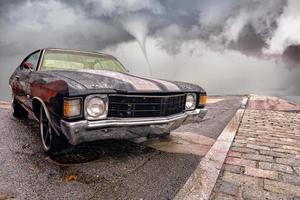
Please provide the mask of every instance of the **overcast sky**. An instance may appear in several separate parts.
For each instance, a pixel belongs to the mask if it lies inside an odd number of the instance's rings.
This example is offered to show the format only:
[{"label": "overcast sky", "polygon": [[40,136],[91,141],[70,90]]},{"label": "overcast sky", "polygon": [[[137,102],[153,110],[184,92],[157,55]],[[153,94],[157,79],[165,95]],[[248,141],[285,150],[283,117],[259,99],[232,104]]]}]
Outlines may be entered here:
[{"label": "overcast sky", "polygon": [[110,53],[119,58],[132,73],[158,78],[182,80],[197,83],[207,89],[209,94],[259,93],[285,95],[300,95],[299,49],[300,39],[300,1],[294,0],[186,0],[124,0],[120,1],[106,0],[67,0],[63,1],[55,0],[36,1],[32,0],[0,0],[0,70],[0,101],[9,99],[8,86],[8,77],[23,57],[36,49],[47,47],[55,47],[97,51]]}]

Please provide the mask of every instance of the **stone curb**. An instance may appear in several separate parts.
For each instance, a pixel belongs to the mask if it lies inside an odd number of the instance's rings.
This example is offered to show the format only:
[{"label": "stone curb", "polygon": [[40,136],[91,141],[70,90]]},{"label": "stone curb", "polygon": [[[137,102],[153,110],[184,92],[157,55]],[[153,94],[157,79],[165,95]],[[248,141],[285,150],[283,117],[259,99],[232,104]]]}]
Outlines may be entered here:
[{"label": "stone curb", "polygon": [[244,98],[241,105],[241,109],[239,109],[231,120],[224,129],[220,135],[217,140],[206,155],[200,162],[193,173],[190,177],[185,184],[175,196],[174,200],[183,200],[181,199],[190,200],[194,199],[201,200],[205,200],[209,199],[212,191],[215,185],[228,152],[230,148],[237,131],[239,127],[244,113],[248,98]]}]

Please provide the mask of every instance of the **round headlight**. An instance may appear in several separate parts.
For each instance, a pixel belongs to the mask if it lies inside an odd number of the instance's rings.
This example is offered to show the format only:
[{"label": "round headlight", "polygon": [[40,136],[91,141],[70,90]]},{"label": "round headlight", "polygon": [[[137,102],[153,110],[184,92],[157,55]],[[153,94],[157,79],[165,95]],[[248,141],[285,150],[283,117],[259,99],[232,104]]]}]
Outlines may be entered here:
[{"label": "round headlight", "polygon": [[194,94],[187,94],[186,99],[186,104],[185,106],[186,110],[190,110],[195,109],[196,103],[196,95]]},{"label": "round headlight", "polygon": [[93,118],[98,118],[106,114],[106,105],[105,101],[101,98],[97,96],[87,100],[86,105],[86,112],[88,115],[89,116]]}]

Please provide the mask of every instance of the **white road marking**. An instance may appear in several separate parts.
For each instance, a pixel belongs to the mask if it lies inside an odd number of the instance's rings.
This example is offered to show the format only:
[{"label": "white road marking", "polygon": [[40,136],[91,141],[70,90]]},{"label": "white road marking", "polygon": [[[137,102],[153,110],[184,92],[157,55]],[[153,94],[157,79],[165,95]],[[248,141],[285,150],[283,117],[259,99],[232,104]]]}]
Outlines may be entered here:
[{"label": "white road marking", "polygon": [[166,137],[167,138],[159,139],[157,138],[149,140],[144,143],[144,145],[154,148],[158,150],[167,152],[172,153],[176,153],[191,154],[203,156],[207,153],[213,144],[214,144],[215,140],[211,138],[198,134],[190,132],[171,132],[170,136]]},{"label": "white road marking", "polygon": [[224,100],[223,98],[215,98],[211,97],[213,98],[208,97],[207,102],[207,104],[212,104],[217,103]]},{"label": "white road marking", "polygon": [[0,101],[0,108],[5,109],[10,109],[11,107],[11,103],[3,101]]}]

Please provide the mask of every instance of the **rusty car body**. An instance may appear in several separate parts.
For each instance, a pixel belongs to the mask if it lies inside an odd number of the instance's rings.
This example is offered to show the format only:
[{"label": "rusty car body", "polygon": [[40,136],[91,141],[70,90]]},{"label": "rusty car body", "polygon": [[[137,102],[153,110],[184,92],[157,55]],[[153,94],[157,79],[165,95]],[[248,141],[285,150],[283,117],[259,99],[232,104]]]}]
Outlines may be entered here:
[{"label": "rusty car body", "polygon": [[76,145],[84,142],[107,139],[127,139],[141,137],[164,135],[186,123],[198,122],[204,117],[207,111],[205,107],[206,101],[206,92],[200,86],[188,83],[145,78],[129,74],[128,72],[117,59],[110,55],[100,53],[50,48],[38,50],[28,55],[17,68],[10,78],[9,83],[12,88],[14,116],[18,118],[25,117],[30,113],[39,122],[43,149],[47,152],[55,152],[63,149],[70,145]]}]

